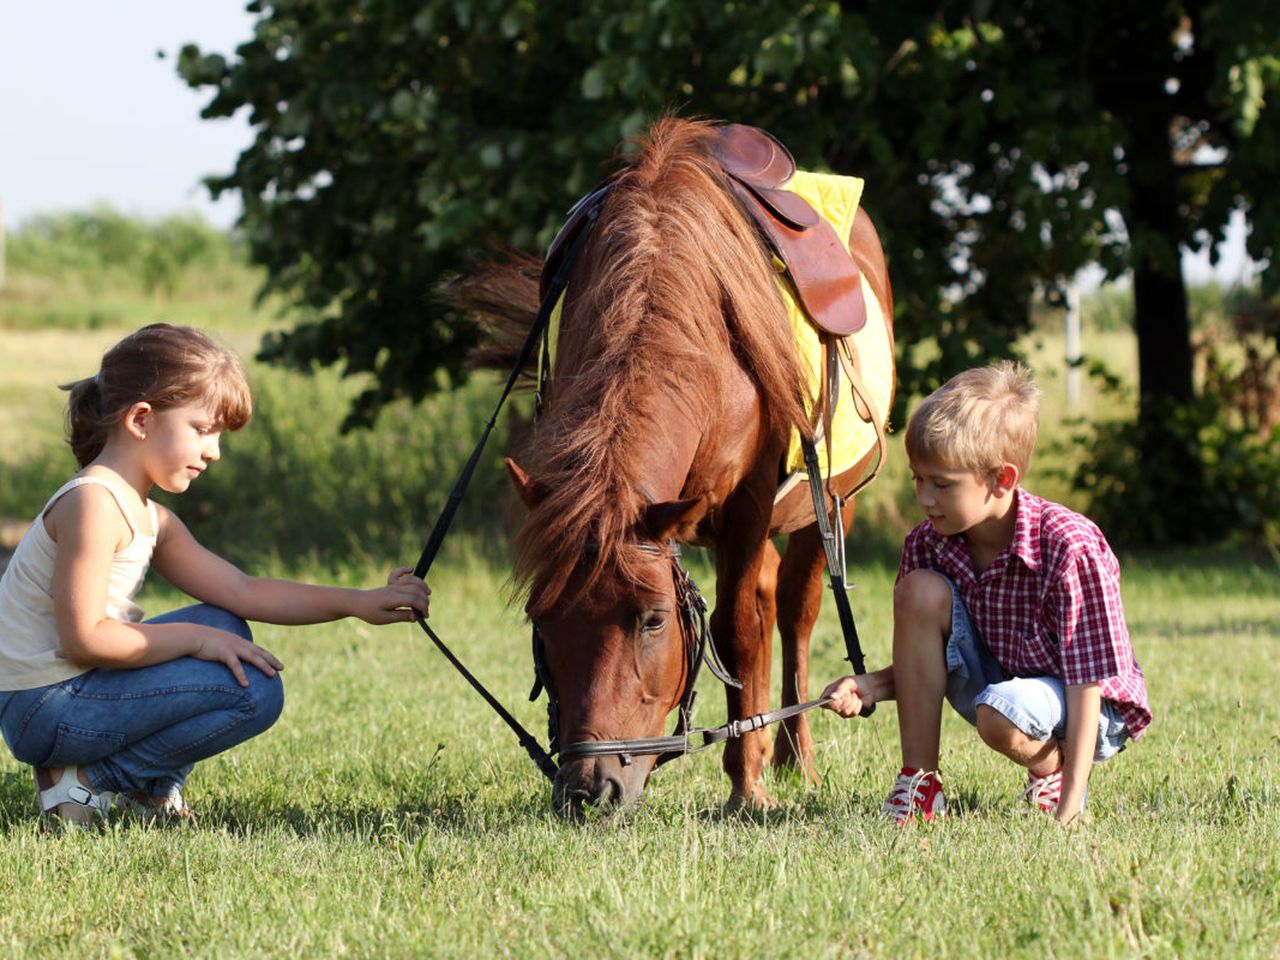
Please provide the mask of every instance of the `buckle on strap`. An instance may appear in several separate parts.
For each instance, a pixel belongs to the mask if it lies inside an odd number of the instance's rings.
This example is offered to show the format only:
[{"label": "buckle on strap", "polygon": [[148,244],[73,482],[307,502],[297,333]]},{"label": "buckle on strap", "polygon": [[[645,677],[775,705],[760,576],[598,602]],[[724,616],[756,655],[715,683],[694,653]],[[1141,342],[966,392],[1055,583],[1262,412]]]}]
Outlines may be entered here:
[{"label": "buckle on strap", "polygon": [[89,806],[94,796],[90,790],[81,784],[77,784],[67,789],[67,799],[82,806]]}]

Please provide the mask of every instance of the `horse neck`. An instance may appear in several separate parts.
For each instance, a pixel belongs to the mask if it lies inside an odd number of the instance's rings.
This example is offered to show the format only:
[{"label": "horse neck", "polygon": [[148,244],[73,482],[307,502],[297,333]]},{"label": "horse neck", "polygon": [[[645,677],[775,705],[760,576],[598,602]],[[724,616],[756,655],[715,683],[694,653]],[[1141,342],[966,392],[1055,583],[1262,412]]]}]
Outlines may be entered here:
[{"label": "horse neck", "polygon": [[663,391],[660,395],[647,399],[639,412],[646,425],[631,448],[618,450],[618,456],[629,465],[635,488],[648,502],[657,502],[678,499],[689,480],[703,437],[703,430],[708,418],[704,399],[694,394]]}]

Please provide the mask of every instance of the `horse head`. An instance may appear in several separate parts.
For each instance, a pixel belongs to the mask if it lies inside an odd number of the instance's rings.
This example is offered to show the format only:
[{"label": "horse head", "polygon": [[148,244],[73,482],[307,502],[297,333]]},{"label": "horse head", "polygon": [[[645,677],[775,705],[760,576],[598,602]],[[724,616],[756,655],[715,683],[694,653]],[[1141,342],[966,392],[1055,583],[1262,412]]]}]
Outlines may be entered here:
[{"label": "horse head", "polygon": [[[637,802],[659,758],[656,753],[632,753],[624,749],[596,754],[589,745],[608,741],[633,741],[663,736],[667,716],[678,707],[686,709],[701,650],[690,622],[690,581],[678,565],[676,539],[691,530],[707,511],[704,498],[648,504],[631,528],[625,545],[616,553],[628,562],[594,563],[599,544],[581,543],[581,560],[548,604],[549,580],[534,579],[526,608],[534,627],[535,667],[548,696],[552,733],[561,750],[587,744],[586,757],[569,750],[554,780],[552,799],[557,814],[579,820],[587,809],[606,810]],[[547,492],[510,459],[507,467],[520,498],[530,510],[536,509]]]}]

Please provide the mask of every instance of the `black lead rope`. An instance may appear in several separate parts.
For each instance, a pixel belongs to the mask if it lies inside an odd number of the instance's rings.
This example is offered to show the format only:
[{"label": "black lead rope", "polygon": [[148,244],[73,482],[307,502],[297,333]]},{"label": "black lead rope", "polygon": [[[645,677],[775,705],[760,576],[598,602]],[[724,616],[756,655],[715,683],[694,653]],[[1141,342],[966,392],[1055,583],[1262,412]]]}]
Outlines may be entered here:
[{"label": "black lead rope", "polygon": [[[856,675],[865,673],[865,661],[847,591],[837,538],[843,538],[844,529],[834,530],[829,520],[820,472],[816,447],[811,439],[802,439],[802,448],[818,526],[826,555],[830,585],[834,595],[848,659]],[[863,707],[859,713],[860,717],[868,717],[875,711],[875,703],[870,703]]]},{"label": "black lead rope", "polygon": [[[436,557],[460,505],[502,408],[547,327],[552,312],[567,284],[570,272],[599,214],[599,205],[588,212],[586,220],[555,274],[497,403],[472,454],[460,473],[436,522],[414,570],[415,576],[425,579]],[[461,662],[434,632],[421,614],[415,611],[415,620],[455,668],[486,701],[513,731],[530,757],[548,779],[553,779],[558,769],[556,762],[540,744]]]}]

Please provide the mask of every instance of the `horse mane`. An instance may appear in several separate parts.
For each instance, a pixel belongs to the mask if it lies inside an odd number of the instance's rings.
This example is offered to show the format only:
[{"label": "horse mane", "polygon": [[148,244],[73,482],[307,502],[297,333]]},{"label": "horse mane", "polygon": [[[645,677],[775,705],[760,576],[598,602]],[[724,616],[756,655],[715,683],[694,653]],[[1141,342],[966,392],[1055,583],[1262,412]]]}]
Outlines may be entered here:
[{"label": "horse mane", "polygon": [[[635,475],[633,453],[662,425],[644,417],[645,400],[665,393],[678,395],[710,418],[719,417],[721,372],[736,363],[757,387],[765,437],[795,426],[809,430],[804,404],[807,389],[769,257],[755,229],[724,186],[722,173],[708,151],[716,129],[707,123],[667,118],[654,124],[616,177],[598,222],[575,267],[564,305],[548,404],[527,454],[526,470],[537,480],[540,494],[516,539],[513,581],[518,591],[529,591],[528,613],[534,616],[587,595],[607,569],[631,583],[644,557],[629,547],[646,532],[635,530],[649,499]],[[491,291],[502,289],[527,312],[529,264],[525,261],[487,270]],[[491,295],[484,310],[492,321],[504,313]]]}]

